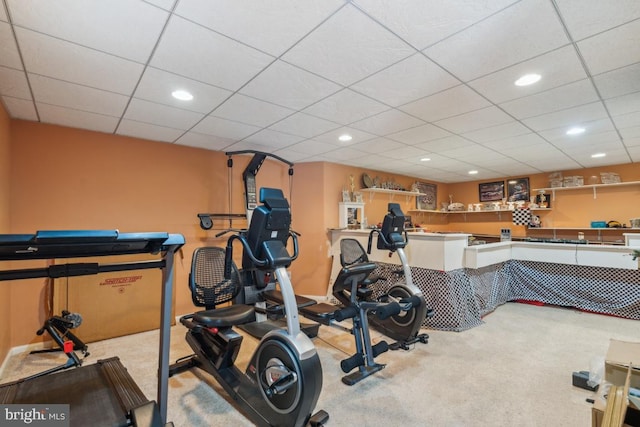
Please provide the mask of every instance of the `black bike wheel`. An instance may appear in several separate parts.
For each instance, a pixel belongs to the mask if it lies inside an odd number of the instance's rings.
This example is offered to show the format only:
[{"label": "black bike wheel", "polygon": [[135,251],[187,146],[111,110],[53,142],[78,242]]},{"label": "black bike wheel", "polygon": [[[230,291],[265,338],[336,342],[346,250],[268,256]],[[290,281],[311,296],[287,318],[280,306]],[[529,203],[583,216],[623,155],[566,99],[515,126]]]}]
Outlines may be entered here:
[{"label": "black bike wheel", "polygon": [[[401,311],[396,315],[390,317],[389,320],[395,324],[401,327],[407,327],[414,324],[417,314],[417,307],[413,307],[408,311]],[[391,298],[391,300],[399,301],[403,299],[411,297],[412,295],[407,289],[401,286],[394,286],[389,290],[388,294]]]},{"label": "black bike wheel", "polygon": [[[298,360],[291,349],[285,342],[275,339],[265,341],[260,347],[256,359],[256,367],[261,389],[262,397],[275,412],[282,414],[288,414],[296,410],[300,402],[303,385],[301,382],[302,377],[301,368]],[[295,376],[295,381],[292,385],[282,392],[269,395],[267,390],[272,383],[279,378],[267,378],[268,373],[275,373],[293,373]]]}]

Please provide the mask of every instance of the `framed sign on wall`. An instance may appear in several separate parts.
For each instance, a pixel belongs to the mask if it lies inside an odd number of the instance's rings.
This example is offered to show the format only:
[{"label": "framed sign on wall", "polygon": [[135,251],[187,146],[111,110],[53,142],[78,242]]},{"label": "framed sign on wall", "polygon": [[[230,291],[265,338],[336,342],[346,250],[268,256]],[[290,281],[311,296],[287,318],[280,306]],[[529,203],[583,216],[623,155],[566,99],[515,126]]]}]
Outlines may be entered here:
[{"label": "framed sign on wall", "polygon": [[414,188],[421,194],[416,197],[416,209],[421,210],[436,210],[437,206],[437,185],[421,182],[416,182]]}]

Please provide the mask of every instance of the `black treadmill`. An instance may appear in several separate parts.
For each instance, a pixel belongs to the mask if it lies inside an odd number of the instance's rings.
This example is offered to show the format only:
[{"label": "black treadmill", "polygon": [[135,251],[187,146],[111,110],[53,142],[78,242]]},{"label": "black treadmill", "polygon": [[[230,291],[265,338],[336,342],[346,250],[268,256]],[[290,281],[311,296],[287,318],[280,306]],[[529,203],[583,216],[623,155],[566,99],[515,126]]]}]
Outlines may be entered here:
[{"label": "black treadmill", "polygon": [[58,264],[40,268],[28,268],[0,271],[0,281],[48,277],[53,278],[88,275],[106,272],[160,268],[163,273],[160,332],[158,385],[157,404],[146,398],[117,357],[101,360],[94,364],[31,379],[20,380],[0,386],[0,404],[70,404],[70,426],[164,426],[167,420],[168,378],[174,253],[185,243],[183,235],[160,232],[120,233],[116,230],[66,230],[62,231],[39,231],[35,234],[0,234],[0,261],[77,258],[135,254],[160,254],[161,258],[144,261],[129,262],[113,264],[83,263]]}]

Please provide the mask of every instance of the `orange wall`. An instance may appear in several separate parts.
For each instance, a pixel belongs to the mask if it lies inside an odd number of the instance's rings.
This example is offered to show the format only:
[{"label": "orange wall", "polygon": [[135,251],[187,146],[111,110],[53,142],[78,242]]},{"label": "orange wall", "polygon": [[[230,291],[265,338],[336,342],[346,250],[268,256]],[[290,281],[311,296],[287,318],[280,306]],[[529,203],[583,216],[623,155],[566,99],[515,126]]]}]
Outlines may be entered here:
[{"label": "orange wall", "polygon": [[[10,233],[10,168],[11,164],[10,159],[10,127],[11,123],[2,103],[0,103],[0,234]],[[11,346],[10,342],[11,320],[8,301],[10,301],[11,289],[11,282],[0,283],[0,301],[4,302],[0,304],[0,325],[4,325],[0,329],[0,365],[4,359]],[[8,264],[0,262],[0,266]]]},{"label": "orange wall", "polygon": [[[13,121],[11,128],[12,159],[11,190],[11,233],[30,233],[44,229],[118,229],[123,232],[164,231],[183,234],[187,242],[176,262],[176,314],[184,314],[194,310],[186,283],[192,254],[195,247],[207,244],[224,244],[225,240],[213,238],[214,232],[200,229],[196,213],[228,213],[228,171],[225,154],[200,149],[24,121]],[[46,318],[44,280],[24,280],[11,297],[11,318],[20,319],[19,326],[12,329],[11,344],[15,346],[36,340],[35,332]],[[241,174],[251,156],[235,156],[233,172],[233,212],[244,213]],[[259,184],[288,188],[287,168],[266,161],[259,176]],[[227,228],[227,223],[216,223],[215,228]]]},{"label": "orange wall", "polygon": [[[640,216],[640,185],[596,189],[596,198],[594,199],[593,189],[587,188],[557,191],[555,200],[551,200],[551,212],[535,212],[541,217],[542,227],[589,227],[592,220],[615,220],[629,225],[629,219]],[[432,217],[447,217],[448,229],[472,233],[500,235],[500,228],[507,227],[512,229],[512,234],[516,236],[526,236],[526,228],[522,226],[513,226],[510,213],[503,213],[488,212],[479,214],[424,215]],[[585,184],[589,184],[589,178],[593,176],[599,177],[601,172],[614,172],[619,174],[622,181],[640,181],[640,167],[636,164],[626,164],[561,172],[566,176],[582,175]],[[486,181],[451,184],[449,188],[455,202],[463,203],[465,207],[470,203],[479,203],[478,184]],[[549,187],[549,173],[529,175],[531,189]],[[547,190],[547,197],[552,198],[552,194]],[[520,177],[507,177],[504,182],[511,178],[522,178]]]}]

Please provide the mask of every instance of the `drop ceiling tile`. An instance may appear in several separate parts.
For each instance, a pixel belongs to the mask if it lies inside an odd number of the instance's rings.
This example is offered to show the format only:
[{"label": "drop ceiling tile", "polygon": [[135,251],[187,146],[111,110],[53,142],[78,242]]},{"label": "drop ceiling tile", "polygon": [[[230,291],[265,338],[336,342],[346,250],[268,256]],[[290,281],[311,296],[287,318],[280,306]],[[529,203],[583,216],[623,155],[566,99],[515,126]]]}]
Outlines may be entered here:
[{"label": "drop ceiling tile", "polygon": [[585,79],[546,91],[500,104],[505,111],[519,119],[523,119],[559,111],[565,109],[590,103],[599,100],[590,79]]},{"label": "drop ceiling tile", "polygon": [[524,135],[529,133],[532,131],[518,122],[512,121],[512,122],[464,133],[460,135],[475,142],[482,143],[499,140],[520,135]]},{"label": "drop ceiling tile", "polygon": [[570,137],[554,140],[553,144],[560,149],[564,150],[571,149],[578,149],[583,150],[587,149],[596,151],[600,151],[612,146],[617,147],[621,147],[622,143],[620,138],[614,130],[606,132],[602,132],[594,134],[583,135],[579,138],[568,138]]},{"label": "drop ceiling tile", "polygon": [[[527,96],[587,78],[587,76],[574,48],[570,45],[555,50],[477,79],[467,84],[494,103],[500,103]],[[527,86],[515,86],[515,81],[524,75],[534,73],[542,76],[541,80],[535,84]]]},{"label": "drop ceiling tile", "polygon": [[355,4],[395,33],[420,50],[476,23],[512,4],[514,0],[505,0],[486,2],[478,2],[474,0],[459,0],[455,2],[417,1],[406,0],[390,2],[383,0],[357,0]]},{"label": "drop ceiling tile", "polygon": [[425,156],[426,152],[423,150],[414,146],[405,146],[401,147],[397,147],[380,153],[384,156],[392,159],[405,160],[414,159],[418,159]]},{"label": "drop ceiling tile", "polygon": [[565,126],[550,129],[538,132],[542,137],[551,142],[562,140],[580,141],[590,138],[594,135],[598,135],[607,132],[614,132],[614,127],[612,121],[607,117],[604,118],[591,120],[584,120],[579,122],[575,122],[574,125],[582,127],[585,129],[585,133],[576,135],[567,135],[566,133],[569,127]]},{"label": "drop ceiling tile", "polygon": [[408,128],[413,128],[424,124],[423,121],[395,109],[392,109],[350,124],[350,126],[373,134],[382,136],[398,132]]},{"label": "drop ceiling tile", "polygon": [[607,108],[612,116],[622,115],[628,113],[640,111],[640,92],[636,92],[630,94],[608,99],[605,102]]},{"label": "drop ceiling tile", "polygon": [[286,149],[279,150],[273,153],[293,163],[302,162],[315,162],[315,156],[310,155],[306,153],[302,153],[290,150],[289,148],[284,148]]},{"label": "drop ceiling tile", "polygon": [[342,147],[331,151],[326,152],[319,156],[320,157],[332,161],[340,163],[364,156],[362,152],[348,147]]},{"label": "drop ceiling tile", "polygon": [[124,118],[129,120],[162,126],[175,129],[188,130],[204,117],[204,114],[183,110],[168,106],[133,98],[129,104],[125,113]]},{"label": "drop ceiling tile", "polygon": [[308,72],[278,60],[272,64],[240,90],[242,94],[297,110],[302,109],[340,90],[341,86]]},{"label": "drop ceiling tile", "polygon": [[462,114],[435,122],[434,124],[451,132],[459,134],[489,127],[511,123],[515,123],[513,118],[495,106],[491,106],[485,108]]},{"label": "drop ceiling tile", "polygon": [[56,105],[52,105],[37,103],[37,106],[41,122],[65,126],[75,128],[86,129],[99,132],[108,133],[113,133],[120,118],[86,111],[77,110]]},{"label": "drop ceiling tile", "polygon": [[264,129],[246,138],[245,141],[252,143],[257,143],[269,147],[269,152],[287,147],[301,141],[304,138],[296,136],[275,131],[267,129]]},{"label": "drop ceiling tile", "polygon": [[31,94],[24,71],[0,66],[0,95],[5,95],[18,98],[27,99],[31,99]]},{"label": "drop ceiling tile", "polygon": [[640,145],[636,146],[635,146],[628,148],[628,150],[629,154],[633,162],[640,162]]},{"label": "drop ceiling tile", "polygon": [[[314,137],[314,139],[343,147],[346,146],[352,145],[372,139],[377,136],[354,128],[346,127],[341,127]],[[346,142],[339,141],[339,137],[344,134],[348,134],[353,138],[349,141],[344,141]]]},{"label": "drop ceiling tile", "polygon": [[30,73],[37,74],[113,92],[124,94],[130,94],[138,81],[143,69],[143,65],[121,58],[20,28],[15,28],[24,61]]},{"label": "drop ceiling tile", "polygon": [[23,70],[22,64],[15,40],[9,24],[5,22],[0,22],[0,66],[3,66],[20,70]]},{"label": "drop ceiling tile", "polygon": [[[378,153],[372,154],[367,154],[354,160],[353,159],[354,164],[362,167],[367,168],[378,170],[377,168],[383,166],[387,162],[392,160]],[[381,179],[377,175],[376,178]]]},{"label": "drop ceiling tile", "polygon": [[420,53],[417,53],[351,86],[351,89],[395,107],[444,90],[460,84],[461,82]]},{"label": "drop ceiling tile", "polygon": [[600,93],[604,99],[612,98],[640,91],[640,80],[637,75],[640,75],[640,62],[626,67],[601,74],[593,77],[594,82]]},{"label": "drop ceiling tile", "polygon": [[413,49],[393,34],[370,19],[350,4],[347,4],[310,34],[283,55],[282,59],[309,71],[346,86],[354,83],[414,53]]},{"label": "drop ceiling tile", "polygon": [[595,102],[584,105],[534,117],[523,120],[523,123],[531,128],[535,131],[541,131],[558,128],[567,128],[609,117],[601,102]]},{"label": "drop ceiling tile", "polygon": [[184,132],[183,130],[169,128],[152,124],[123,119],[120,123],[116,131],[116,134],[150,140],[168,142],[172,142],[179,138]]},{"label": "drop ceiling tile", "polygon": [[630,149],[636,149],[640,148],[640,135],[637,137],[629,138],[625,138],[624,143],[625,147],[631,151]]},{"label": "drop ceiling tile", "polygon": [[227,151],[235,151],[250,150],[254,150],[264,152],[270,152],[271,148],[265,145],[253,142],[249,142],[245,140],[236,142],[232,145],[226,148]]},{"label": "drop ceiling tile", "polygon": [[490,103],[472,90],[464,85],[458,86],[401,106],[399,109],[429,122],[432,122],[489,106]]},{"label": "drop ceiling tile", "polygon": [[519,146],[516,148],[506,148],[502,150],[502,154],[518,159],[526,164],[531,164],[530,160],[537,159],[543,159],[545,160],[565,156],[559,149],[546,142],[538,144],[530,144],[523,146]]},{"label": "drop ceiling tile", "polygon": [[437,153],[440,155],[468,162],[475,165],[477,161],[492,157],[495,155],[494,150],[488,148],[477,144],[472,144],[472,145],[442,150]]},{"label": "drop ceiling tile", "polygon": [[[604,150],[599,150],[594,147],[594,150],[587,151],[585,150],[567,150],[567,153],[584,167],[599,167],[612,164],[618,164],[629,163],[632,161],[627,152],[624,148]],[[607,155],[604,157],[592,158],[591,155],[595,153],[601,153],[603,152]]]},{"label": "drop ceiling tile", "polygon": [[150,63],[154,67],[226,89],[234,91],[238,89],[273,61],[273,57],[176,16],[172,16]]},{"label": "drop ceiling tile", "polygon": [[273,124],[294,113],[294,111],[283,107],[272,104],[239,94],[235,94],[212,112],[212,115],[217,117],[240,122],[256,126],[265,127]]},{"label": "drop ceiling tile", "polygon": [[[201,113],[209,113],[219,105],[232,94],[232,92],[171,73],[151,67],[147,67],[134,93],[134,97],[139,99],[172,106],[178,108]],[[185,90],[191,93],[195,97],[190,101],[182,101],[175,98],[170,94],[176,90]]]},{"label": "drop ceiling tile", "polygon": [[622,115],[617,115],[612,118],[617,128],[622,129],[633,127],[640,125],[640,111]]},{"label": "drop ceiling tile", "polygon": [[207,116],[194,127],[191,131],[197,132],[203,134],[215,136],[221,138],[237,141],[242,139],[260,130],[259,127],[232,121],[212,116]]},{"label": "drop ceiling tile", "polygon": [[[624,128],[625,129],[620,129],[620,133],[624,141],[625,145],[629,146],[638,144],[640,140],[640,125],[637,126]],[[635,123],[640,123],[639,121]]]},{"label": "drop ceiling tile", "polygon": [[640,19],[628,24],[615,28],[582,41],[578,43],[578,47],[592,75],[596,75],[635,63],[640,62]]},{"label": "drop ceiling tile", "polygon": [[195,132],[187,132],[174,142],[175,144],[188,146],[210,150],[221,151],[235,142],[234,140],[208,135],[202,134]]},{"label": "drop ceiling tile", "polygon": [[38,118],[33,101],[7,96],[3,96],[2,99],[5,106],[9,115],[13,119],[18,119],[36,121],[38,120]]},{"label": "drop ceiling tile", "polygon": [[[464,81],[468,81],[544,53],[566,45],[569,41],[551,3],[538,0],[523,0],[515,4],[463,31],[456,34],[424,51],[428,57],[441,65],[454,75]],[[533,15],[537,19],[530,19]]]},{"label": "drop ceiling tile", "polygon": [[168,13],[144,2],[132,2],[128,0],[92,1],[64,1],[8,0],[8,4],[13,21],[15,25],[65,40],[131,60],[144,63],[148,60],[168,17]]},{"label": "drop ceiling tile", "polygon": [[438,153],[445,150],[457,148],[462,147],[467,147],[476,144],[462,138],[458,136],[452,136],[417,144],[415,144],[415,147],[422,149],[428,152],[433,152]]},{"label": "drop ceiling tile", "polygon": [[350,145],[351,148],[362,151],[364,153],[370,154],[386,152],[392,150],[401,149],[407,146],[399,142],[388,139],[383,137],[378,138],[374,138],[367,141],[355,144]]},{"label": "drop ceiling tile", "polygon": [[29,78],[36,102],[46,104],[69,108],[74,110],[78,110],[116,117],[120,117],[123,113],[129,99],[127,96],[79,85],[74,84],[33,74],[29,74]]},{"label": "drop ceiling tile", "polygon": [[317,1],[282,0],[278,2],[277,6],[269,2],[257,2],[249,0],[240,1],[234,0],[191,0],[180,2],[177,7],[175,13],[216,31],[275,56],[279,56],[283,53],[344,4],[341,0]]},{"label": "drop ceiling tile", "polygon": [[578,41],[590,36],[635,19],[640,18],[640,4],[635,0],[619,0],[613,1],[591,0],[557,0],[556,3],[569,32],[574,40]]},{"label": "drop ceiling tile", "polygon": [[542,171],[534,167],[517,162],[514,162],[510,165],[506,165],[495,169],[499,173],[498,177],[513,176],[519,176],[536,174],[542,172]]},{"label": "drop ceiling tile", "polygon": [[322,100],[304,110],[305,113],[331,121],[346,125],[389,109],[387,106],[369,98],[348,89],[344,89],[336,94]]},{"label": "drop ceiling tile", "polygon": [[309,156],[313,156],[325,153],[339,148],[338,146],[321,141],[310,139],[292,145],[286,148],[287,152],[288,151],[294,152],[302,154],[306,154]]},{"label": "drop ceiling tile", "polygon": [[407,144],[412,145],[436,139],[445,138],[443,137],[451,136],[451,133],[443,129],[430,124],[423,124],[425,125],[418,126],[388,135],[387,138]]},{"label": "drop ceiling tile", "polygon": [[273,130],[309,138],[322,134],[334,129],[341,127],[339,124],[302,113],[296,113],[268,127]]},{"label": "drop ceiling tile", "polygon": [[176,1],[177,0],[143,0],[146,2],[154,5],[168,11],[172,10]]},{"label": "drop ceiling tile", "polygon": [[491,149],[503,152],[508,149],[516,149],[521,147],[536,146],[547,143],[546,141],[537,134],[533,133],[526,134],[520,135],[484,142],[482,145]]}]

